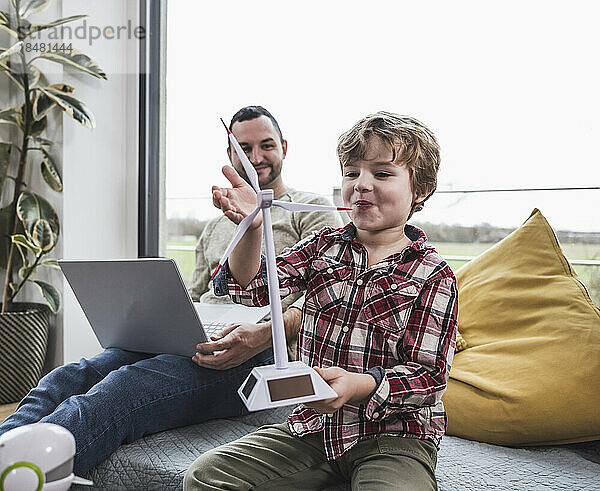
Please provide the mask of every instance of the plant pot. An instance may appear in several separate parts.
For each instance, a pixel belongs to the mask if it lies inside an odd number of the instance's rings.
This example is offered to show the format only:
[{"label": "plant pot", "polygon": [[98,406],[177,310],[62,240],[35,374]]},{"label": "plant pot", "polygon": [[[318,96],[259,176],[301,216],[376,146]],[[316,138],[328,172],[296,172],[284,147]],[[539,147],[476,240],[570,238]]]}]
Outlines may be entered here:
[{"label": "plant pot", "polygon": [[37,385],[41,375],[46,353],[48,337],[50,310],[46,304],[30,303],[14,303],[11,312],[0,313],[0,404],[6,404],[20,401],[30,390]]}]

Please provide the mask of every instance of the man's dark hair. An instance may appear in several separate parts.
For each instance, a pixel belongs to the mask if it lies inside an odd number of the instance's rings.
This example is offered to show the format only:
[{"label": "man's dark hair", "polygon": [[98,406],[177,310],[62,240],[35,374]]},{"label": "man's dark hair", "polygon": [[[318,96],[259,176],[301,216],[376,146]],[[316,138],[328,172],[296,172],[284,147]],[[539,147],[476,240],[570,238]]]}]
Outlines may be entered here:
[{"label": "man's dark hair", "polygon": [[268,110],[261,106],[246,106],[235,113],[231,120],[229,128],[231,130],[234,123],[252,120],[264,116],[268,117],[279,134],[282,145],[284,140],[281,130],[277,121]]}]

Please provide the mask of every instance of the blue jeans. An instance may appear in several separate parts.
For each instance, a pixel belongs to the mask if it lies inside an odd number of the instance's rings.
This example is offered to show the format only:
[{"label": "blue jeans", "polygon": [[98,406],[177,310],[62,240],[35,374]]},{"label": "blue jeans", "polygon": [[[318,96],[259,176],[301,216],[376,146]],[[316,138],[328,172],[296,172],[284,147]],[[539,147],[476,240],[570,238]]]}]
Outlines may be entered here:
[{"label": "blue jeans", "polygon": [[230,417],[248,413],[237,393],[237,389],[254,366],[273,363],[272,349],[268,349],[238,367],[222,371],[206,369],[198,366],[188,357],[173,355],[153,355],[114,349],[108,349],[93,358],[57,368],[41,379],[38,385],[20,403],[15,413],[0,424],[0,435],[9,430],[29,423],[44,422],[57,424],[66,428],[75,436],[76,452],[73,471],[79,476],[104,460],[123,443],[131,443],[142,436],[215,418]]}]

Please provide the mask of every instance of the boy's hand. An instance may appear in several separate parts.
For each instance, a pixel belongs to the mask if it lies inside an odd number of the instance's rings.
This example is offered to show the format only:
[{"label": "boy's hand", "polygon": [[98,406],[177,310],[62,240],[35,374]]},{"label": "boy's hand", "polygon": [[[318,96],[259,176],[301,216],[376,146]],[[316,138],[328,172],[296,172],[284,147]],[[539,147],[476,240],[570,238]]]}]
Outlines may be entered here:
[{"label": "boy's hand", "polygon": [[[238,224],[247,216],[253,212],[257,205],[257,199],[256,194],[252,187],[244,181],[233,167],[229,166],[223,166],[222,171],[233,187],[231,188],[221,188],[217,186],[212,186],[213,203],[215,207],[221,209],[226,217],[236,224]],[[259,212],[249,228],[256,229],[262,226],[262,213]]]},{"label": "boy's hand", "polygon": [[375,378],[368,374],[361,374],[349,372],[339,367],[322,368],[314,367],[315,371],[323,378],[338,395],[338,397],[309,403],[305,405],[310,407],[323,414],[330,414],[340,409],[345,403],[350,402],[359,403],[365,401],[376,388]]},{"label": "boy's hand", "polygon": [[224,370],[238,366],[259,353],[271,346],[271,328],[269,323],[252,324],[248,323],[233,323],[216,335],[211,336],[211,342],[202,343],[197,345],[197,352],[191,359],[201,367],[219,370]]}]

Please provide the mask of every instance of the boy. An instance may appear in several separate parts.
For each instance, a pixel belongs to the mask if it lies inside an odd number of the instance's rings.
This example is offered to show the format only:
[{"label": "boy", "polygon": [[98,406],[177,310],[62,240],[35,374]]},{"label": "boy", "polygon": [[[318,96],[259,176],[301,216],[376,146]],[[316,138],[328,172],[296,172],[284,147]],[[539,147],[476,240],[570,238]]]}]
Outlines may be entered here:
[{"label": "boy", "polygon": [[[339,138],[337,150],[343,172],[342,191],[344,206],[352,208],[350,224],[340,229],[326,227],[283,252],[276,260],[282,297],[300,290],[307,290],[297,348],[299,359],[316,368],[339,397],[296,407],[285,424],[266,426],[238,440],[207,452],[193,463],[184,480],[185,489],[318,489],[350,479],[353,489],[436,489],[435,471],[437,447],[445,430],[446,418],[441,398],[446,386],[455,344],[457,321],[457,293],[455,277],[447,264],[426,241],[425,233],[405,223],[414,211],[420,210],[436,188],[440,149],[433,134],[419,121],[384,111],[365,117]],[[220,275],[221,285],[235,301],[258,305],[268,304],[268,290],[260,272],[266,267],[260,255],[262,218],[259,213]],[[223,169],[233,188],[213,188],[213,202],[236,224],[255,208],[255,192],[230,168]]]}]

